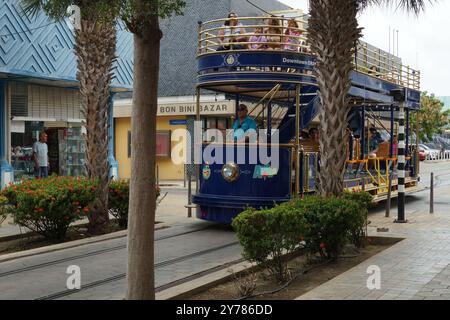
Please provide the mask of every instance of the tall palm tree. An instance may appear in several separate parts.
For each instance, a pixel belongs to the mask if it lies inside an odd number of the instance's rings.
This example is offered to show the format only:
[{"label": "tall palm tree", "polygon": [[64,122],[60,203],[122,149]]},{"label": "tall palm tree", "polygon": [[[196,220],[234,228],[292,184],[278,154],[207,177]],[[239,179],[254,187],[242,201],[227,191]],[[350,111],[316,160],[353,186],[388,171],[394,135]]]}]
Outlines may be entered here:
[{"label": "tall palm tree", "polygon": [[319,96],[322,105],[319,115],[321,125],[320,132],[321,169],[319,174],[320,182],[320,192],[322,196],[340,195],[344,189],[344,177],[346,154],[341,150],[345,150],[345,132],[347,125],[347,116],[350,109],[348,93],[351,86],[350,73],[352,69],[352,57],[355,51],[355,45],[360,38],[362,29],[358,27],[357,16],[358,12],[370,5],[392,4],[396,3],[407,10],[417,13],[424,9],[425,0],[310,0],[310,16],[308,28],[310,45],[312,50],[317,55],[317,63],[315,74],[317,78],[319,90]]},{"label": "tall palm tree", "polygon": [[133,300],[155,299],[154,256],[154,233],[156,202],[156,181],[155,177],[156,155],[156,126],[159,68],[160,56],[160,44],[163,34],[160,28],[159,19],[168,17],[173,14],[182,14],[182,9],[185,5],[185,0],[122,0],[121,9],[121,17],[134,37],[134,71],[133,94],[132,127],[132,172],[130,184],[130,197],[128,231],[128,253],[127,286],[126,299]]},{"label": "tall palm tree", "polygon": [[109,222],[108,203],[109,168],[108,157],[108,111],[111,83],[113,76],[113,64],[116,59],[116,31],[114,23],[114,13],[110,1],[104,0],[20,0],[25,13],[33,15],[42,10],[52,18],[59,21],[65,17],[68,6],[73,4],[79,6],[81,10],[81,28],[75,31],[75,45],[74,49],[77,60],[78,71],[76,77],[80,84],[80,92],[82,111],[85,118],[86,136],[86,166],[88,178],[99,180],[99,186],[89,219],[89,232],[95,234],[102,233]]}]

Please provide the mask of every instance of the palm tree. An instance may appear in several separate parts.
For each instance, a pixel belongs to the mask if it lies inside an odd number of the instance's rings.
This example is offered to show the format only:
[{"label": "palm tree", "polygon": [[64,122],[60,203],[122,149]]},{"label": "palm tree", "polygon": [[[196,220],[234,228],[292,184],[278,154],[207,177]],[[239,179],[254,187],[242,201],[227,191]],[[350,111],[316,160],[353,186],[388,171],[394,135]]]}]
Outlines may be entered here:
[{"label": "palm tree", "polygon": [[355,52],[355,45],[360,38],[362,29],[358,27],[357,14],[369,5],[376,5],[397,3],[398,5],[416,13],[420,12],[424,7],[424,0],[310,0],[310,16],[308,28],[310,45],[312,50],[317,55],[317,64],[315,72],[317,79],[322,107],[319,114],[321,125],[320,134],[321,168],[319,176],[320,180],[320,192],[322,196],[340,195],[344,189],[344,175],[346,156],[341,150],[345,150],[345,132],[347,125],[347,116],[350,109],[348,93],[351,86],[350,73],[352,69],[352,57]]},{"label": "palm tree", "polygon": [[68,6],[73,4],[79,6],[81,10],[81,28],[75,31],[75,45],[74,49],[78,65],[77,79],[80,84],[80,92],[82,111],[85,119],[86,135],[86,166],[88,178],[99,180],[99,186],[89,218],[89,232],[95,234],[102,233],[109,222],[108,203],[109,170],[108,155],[108,110],[110,95],[110,88],[113,75],[113,64],[116,59],[116,31],[114,23],[114,12],[110,1],[104,0],[87,1],[83,0],[20,0],[25,13],[33,15],[42,10],[52,18],[59,21],[65,17]]},{"label": "palm tree", "polygon": [[154,233],[156,202],[156,181],[155,177],[156,155],[156,127],[160,48],[160,42],[163,35],[159,25],[159,18],[169,17],[172,13],[179,14],[186,3],[182,0],[129,0],[122,3],[121,16],[128,28],[134,34],[134,71],[133,94],[132,127],[132,172],[130,184],[130,197],[128,231],[128,263],[127,278],[128,284],[126,298],[132,300],[155,299],[154,262]]}]

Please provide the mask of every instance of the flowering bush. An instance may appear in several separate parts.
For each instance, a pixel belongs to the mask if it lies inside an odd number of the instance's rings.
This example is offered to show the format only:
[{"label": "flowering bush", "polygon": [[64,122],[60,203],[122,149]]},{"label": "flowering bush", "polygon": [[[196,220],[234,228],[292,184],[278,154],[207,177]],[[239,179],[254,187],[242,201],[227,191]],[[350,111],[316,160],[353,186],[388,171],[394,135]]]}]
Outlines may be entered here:
[{"label": "flowering bush", "polygon": [[[121,181],[114,181],[110,183],[109,190],[109,198],[108,200],[110,212],[117,220],[120,227],[126,228],[128,223],[129,197],[129,191],[130,185],[128,180],[123,180]],[[158,198],[160,194],[160,189],[156,186],[156,198]]]},{"label": "flowering bush", "polygon": [[8,214],[7,207],[8,203],[8,199],[5,197],[0,195],[0,225],[3,223],[6,218]]},{"label": "flowering bush", "polygon": [[109,196],[108,200],[110,212],[117,220],[120,227],[125,228],[127,227],[128,216],[129,200],[129,181],[112,181],[109,186]]},{"label": "flowering bush", "polygon": [[12,185],[2,191],[1,195],[7,198],[12,207],[8,210],[11,214],[17,224],[25,227],[39,234],[52,241],[60,241],[64,239],[68,228],[70,224],[87,216],[90,211],[90,206],[94,198],[97,187],[97,183],[82,177],[59,177],[53,176],[46,179],[32,180],[27,180],[17,185]]}]

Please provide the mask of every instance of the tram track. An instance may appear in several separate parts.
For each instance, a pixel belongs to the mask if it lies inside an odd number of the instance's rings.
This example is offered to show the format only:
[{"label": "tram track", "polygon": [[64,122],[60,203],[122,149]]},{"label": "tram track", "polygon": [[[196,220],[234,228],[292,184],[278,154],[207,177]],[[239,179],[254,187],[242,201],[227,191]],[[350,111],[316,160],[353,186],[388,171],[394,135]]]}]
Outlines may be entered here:
[{"label": "tram track", "polygon": [[[97,287],[113,282],[125,279],[126,277],[126,273],[122,273],[103,279],[91,282],[81,286],[81,288],[76,290],[65,290],[35,299],[36,300],[53,300],[76,294],[82,291]],[[233,241],[233,242],[223,245],[188,254],[183,256],[159,262],[155,264],[155,270],[198,257],[220,250],[239,245],[239,241]],[[200,277],[207,274],[227,268],[232,265],[243,261],[243,259],[238,259],[200,272],[172,282],[159,286],[155,290],[158,292]]]},{"label": "tram track", "polygon": [[[9,271],[0,273],[0,278],[12,275],[21,273],[35,270],[63,263],[85,258],[103,254],[125,249],[126,249],[126,244],[122,245],[116,246],[110,248],[98,250],[65,258],[54,260],[47,262],[38,264]],[[181,236],[203,231],[210,229],[214,226],[208,226],[208,227],[192,230],[172,235],[163,236],[155,238],[155,242],[168,239],[175,238]]]}]

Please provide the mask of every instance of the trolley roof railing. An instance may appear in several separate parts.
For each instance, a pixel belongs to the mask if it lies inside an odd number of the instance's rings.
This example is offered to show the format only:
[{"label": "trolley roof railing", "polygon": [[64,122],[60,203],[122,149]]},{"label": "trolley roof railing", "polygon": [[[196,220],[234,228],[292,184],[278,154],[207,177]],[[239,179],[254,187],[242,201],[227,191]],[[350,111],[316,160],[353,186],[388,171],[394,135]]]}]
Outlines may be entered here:
[{"label": "trolley roof railing", "polygon": [[[246,17],[218,19],[199,23],[198,38],[198,57],[219,52],[223,53],[247,51],[262,51],[269,52],[273,51],[303,54],[313,56],[308,41],[308,34],[305,28],[307,24],[306,20],[281,17],[261,16],[257,17]],[[400,58],[360,41],[357,46],[353,61],[355,70],[361,73],[401,86],[420,91],[421,75],[420,71],[414,69],[409,66],[403,65]]]}]

